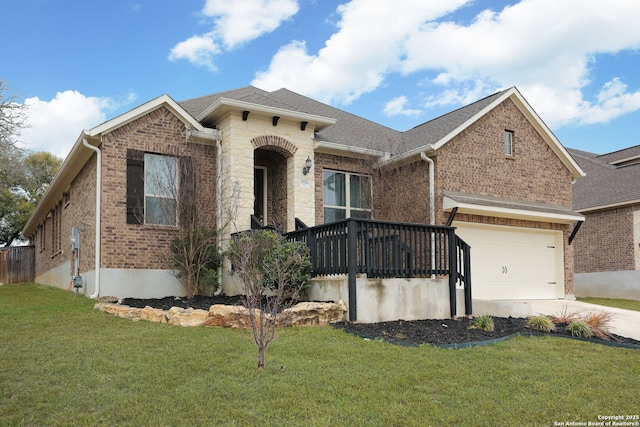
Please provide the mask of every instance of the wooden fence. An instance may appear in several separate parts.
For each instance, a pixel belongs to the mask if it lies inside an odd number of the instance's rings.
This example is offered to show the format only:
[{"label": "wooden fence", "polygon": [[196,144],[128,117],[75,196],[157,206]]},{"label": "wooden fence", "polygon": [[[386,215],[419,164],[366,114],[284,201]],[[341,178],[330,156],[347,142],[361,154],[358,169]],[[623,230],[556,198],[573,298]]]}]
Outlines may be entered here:
[{"label": "wooden fence", "polygon": [[27,282],[32,282],[35,278],[35,248],[32,246],[21,246],[17,247],[12,247],[0,248],[0,284],[5,284]]}]

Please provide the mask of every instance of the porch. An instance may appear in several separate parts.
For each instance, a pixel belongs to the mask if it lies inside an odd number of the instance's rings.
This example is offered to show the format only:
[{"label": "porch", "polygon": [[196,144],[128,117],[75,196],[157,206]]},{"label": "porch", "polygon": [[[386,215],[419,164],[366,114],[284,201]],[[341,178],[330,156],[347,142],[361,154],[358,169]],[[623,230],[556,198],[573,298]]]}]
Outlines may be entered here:
[{"label": "porch", "polygon": [[[311,292],[326,298],[341,299],[346,294],[349,321],[358,321],[358,309],[381,310],[393,300],[404,308],[391,308],[386,320],[409,319],[405,313],[410,312],[409,317],[442,316],[442,308],[447,305],[449,317],[455,317],[463,310],[466,315],[472,315],[470,256],[470,247],[456,235],[454,227],[348,218],[344,220],[309,228],[296,219],[297,230],[286,234],[287,240],[305,242],[310,249],[313,268]],[[364,316],[361,321],[383,321],[378,317]]]}]

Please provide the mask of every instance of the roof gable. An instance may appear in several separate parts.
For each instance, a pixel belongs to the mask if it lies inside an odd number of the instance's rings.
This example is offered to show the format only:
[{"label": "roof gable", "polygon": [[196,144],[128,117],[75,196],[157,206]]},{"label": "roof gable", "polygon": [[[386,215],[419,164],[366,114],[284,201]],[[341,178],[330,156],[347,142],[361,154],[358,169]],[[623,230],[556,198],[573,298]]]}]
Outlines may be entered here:
[{"label": "roof gable", "polygon": [[23,230],[24,236],[29,236],[35,231],[35,227],[41,222],[44,217],[55,205],[76,176],[93,154],[92,150],[84,145],[83,140],[94,146],[100,146],[100,136],[119,128],[147,114],[160,108],[165,107],[178,117],[189,129],[204,132],[204,127],[192,116],[169,96],[165,94],[147,102],[121,115],[107,121],[91,129],[82,131],[38,205]]}]

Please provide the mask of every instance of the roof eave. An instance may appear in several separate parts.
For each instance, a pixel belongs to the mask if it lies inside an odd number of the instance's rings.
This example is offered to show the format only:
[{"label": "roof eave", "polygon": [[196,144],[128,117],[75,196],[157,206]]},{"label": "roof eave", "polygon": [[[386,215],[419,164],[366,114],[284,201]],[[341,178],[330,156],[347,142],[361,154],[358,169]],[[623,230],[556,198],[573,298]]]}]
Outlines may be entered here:
[{"label": "roof eave", "polygon": [[518,209],[474,204],[470,203],[458,202],[445,196],[443,206],[443,212],[450,212],[453,208],[457,208],[457,212],[472,215],[489,216],[494,217],[514,219],[554,223],[569,224],[578,221],[584,221],[584,216],[573,213],[557,213],[523,209]]},{"label": "roof eave", "polygon": [[248,111],[267,116],[273,116],[286,117],[313,125],[316,131],[321,130],[336,123],[337,119],[297,111],[274,107],[238,100],[226,98],[223,97],[218,99],[201,113],[196,119],[200,122],[204,122],[212,118],[214,122],[218,118],[225,112],[230,110],[241,111]]},{"label": "roof eave", "polygon": [[613,203],[582,208],[576,209],[576,212],[585,213],[605,210],[617,208],[631,205],[640,204],[640,199],[632,199],[629,200]]},{"label": "roof eave", "polygon": [[390,153],[359,147],[352,146],[326,141],[318,141],[315,146],[315,151],[321,153],[353,157],[373,159],[389,159]]}]

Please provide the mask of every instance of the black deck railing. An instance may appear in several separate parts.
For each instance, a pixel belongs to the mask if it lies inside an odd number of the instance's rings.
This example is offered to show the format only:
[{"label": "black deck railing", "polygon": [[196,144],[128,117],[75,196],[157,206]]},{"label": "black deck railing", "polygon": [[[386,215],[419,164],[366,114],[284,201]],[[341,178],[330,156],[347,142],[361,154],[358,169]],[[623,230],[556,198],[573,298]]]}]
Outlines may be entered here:
[{"label": "black deck railing", "polygon": [[297,230],[286,234],[288,240],[305,242],[310,249],[314,276],[323,276],[341,274],[349,274],[349,312],[351,320],[355,320],[355,282],[357,274],[364,274],[372,278],[449,276],[451,316],[456,316],[456,286],[463,286],[465,294],[465,313],[471,315],[470,247],[456,235],[454,227],[392,222],[351,218],[336,222]]}]

